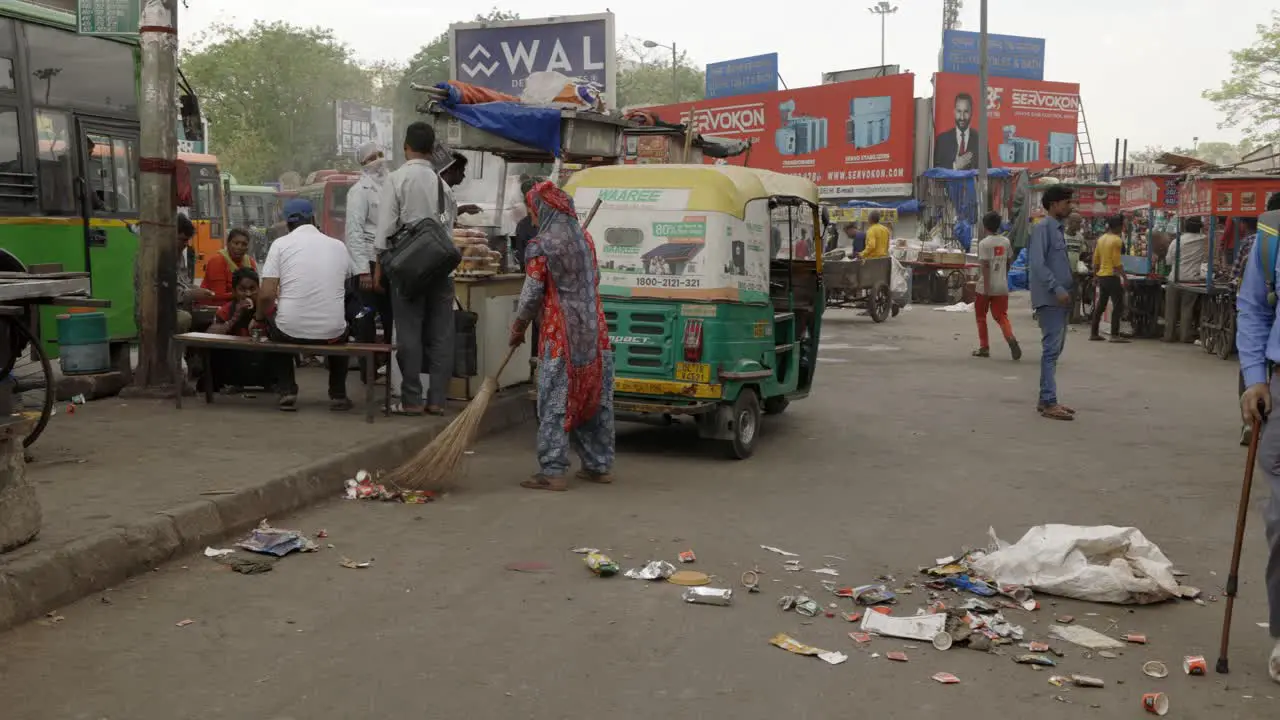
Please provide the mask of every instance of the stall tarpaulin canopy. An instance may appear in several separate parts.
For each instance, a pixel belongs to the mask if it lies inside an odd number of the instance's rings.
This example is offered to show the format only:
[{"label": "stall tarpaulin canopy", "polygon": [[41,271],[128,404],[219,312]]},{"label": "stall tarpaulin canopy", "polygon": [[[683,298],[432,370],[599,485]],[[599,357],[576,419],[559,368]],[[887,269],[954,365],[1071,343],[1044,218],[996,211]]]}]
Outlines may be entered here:
[{"label": "stall tarpaulin canopy", "polygon": [[[943,182],[946,194],[955,210],[956,218],[972,225],[977,223],[977,215],[976,170],[955,170],[940,168],[930,168],[923,173],[922,177]],[[988,172],[988,178],[1009,178],[1012,174],[1010,170],[1003,168],[990,168]]]}]

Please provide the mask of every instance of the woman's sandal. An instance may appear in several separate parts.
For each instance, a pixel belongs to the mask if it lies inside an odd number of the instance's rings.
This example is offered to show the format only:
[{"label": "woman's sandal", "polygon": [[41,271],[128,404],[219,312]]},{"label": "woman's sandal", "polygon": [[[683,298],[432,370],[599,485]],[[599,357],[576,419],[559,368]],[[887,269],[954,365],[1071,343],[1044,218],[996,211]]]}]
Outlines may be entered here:
[{"label": "woman's sandal", "polygon": [[584,469],[578,471],[575,475],[576,479],[599,484],[613,484],[613,478],[610,473],[597,473]]},{"label": "woman's sandal", "polygon": [[535,475],[529,479],[521,482],[520,486],[527,489],[542,490],[561,492],[568,490],[567,484],[562,478],[554,481],[542,475]]}]

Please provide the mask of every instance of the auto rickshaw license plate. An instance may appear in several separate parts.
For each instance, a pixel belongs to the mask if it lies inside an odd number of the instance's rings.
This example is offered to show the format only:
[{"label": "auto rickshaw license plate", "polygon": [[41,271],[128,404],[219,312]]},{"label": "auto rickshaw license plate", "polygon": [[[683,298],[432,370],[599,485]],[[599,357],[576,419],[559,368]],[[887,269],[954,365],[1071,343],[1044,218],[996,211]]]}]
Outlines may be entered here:
[{"label": "auto rickshaw license plate", "polygon": [[710,383],[710,365],[706,363],[699,363],[677,362],[675,370],[675,378],[677,381],[701,383]]}]

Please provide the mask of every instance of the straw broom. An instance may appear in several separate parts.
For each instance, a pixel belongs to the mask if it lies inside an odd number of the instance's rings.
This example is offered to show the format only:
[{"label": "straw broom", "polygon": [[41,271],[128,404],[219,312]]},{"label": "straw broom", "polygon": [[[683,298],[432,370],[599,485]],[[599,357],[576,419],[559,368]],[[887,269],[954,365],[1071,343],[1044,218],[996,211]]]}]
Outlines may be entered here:
[{"label": "straw broom", "polygon": [[[473,443],[484,415],[498,388],[498,380],[515,353],[516,347],[512,346],[508,351],[497,372],[493,375],[485,378],[478,392],[463,411],[439,434],[409,461],[399,467],[387,476],[386,481],[397,488],[440,491],[451,487],[453,478],[467,450]],[[600,207],[601,200],[597,199],[582,226],[585,230]]]}]

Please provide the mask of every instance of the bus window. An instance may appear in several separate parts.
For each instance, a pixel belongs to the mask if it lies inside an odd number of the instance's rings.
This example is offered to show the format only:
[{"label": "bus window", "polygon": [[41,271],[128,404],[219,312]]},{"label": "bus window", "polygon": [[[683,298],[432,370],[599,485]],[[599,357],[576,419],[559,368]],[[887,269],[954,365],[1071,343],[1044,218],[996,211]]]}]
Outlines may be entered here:
[{"label": "bus window", "polygon": [[37,169],[41,209],[48,214],[76,214],[76,205],[73,187],[74,173],[70,151],[67,113],[47,110],[37,110],[35,114],[38,140]]},{"label": "bus window", "polygon": [[110,111],[111,115],[123,112],[133,115],[137,113],[137,98],[133,49],[127,44],[25,22],[23,26],[28,49],[28,73],[35,78],[31,85],[31,94],[37,104]]},{"label": "bus window", "polygon": [[89,185],[91,206],[94,212],[110,214],[133,213],[137,210],[136,141],[131,138],[114,137],[100,133],[90,133],[85,136],[86,175]]},{"label": "bus window", "polygon": [[221,238],[225,233],[222,222],[221,201],[221,184],[216,181],[205,181],[197,183],[195,190],[195,212],[198,218],[210,220],[212,237]]},{"label": "bus window", "polygon": [[11,91],[15,89],[13,63],[9,58],[0,57],[0,90],[6,90]]}]

